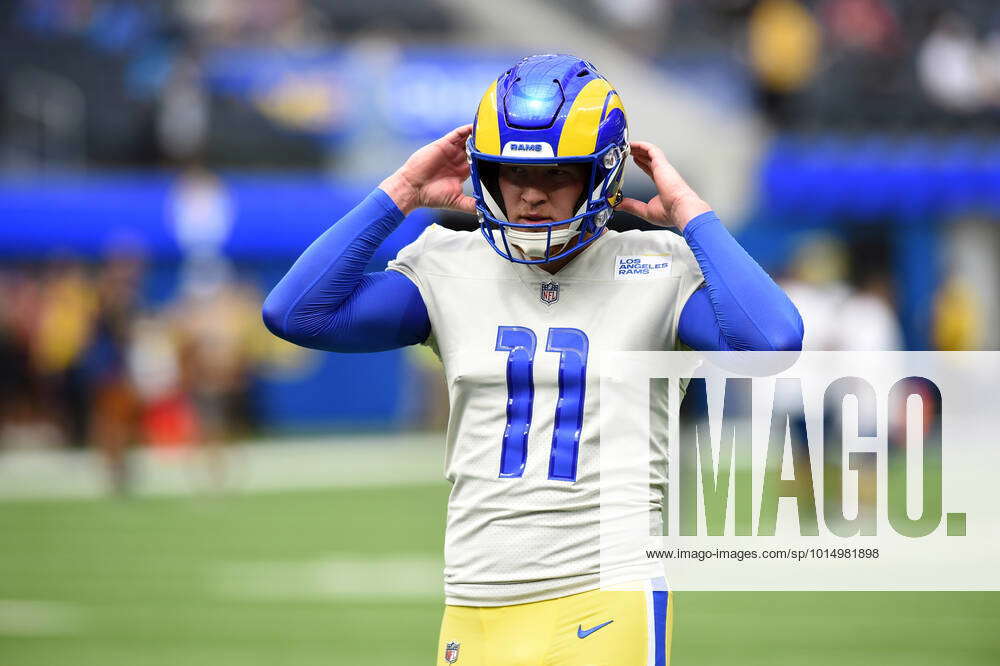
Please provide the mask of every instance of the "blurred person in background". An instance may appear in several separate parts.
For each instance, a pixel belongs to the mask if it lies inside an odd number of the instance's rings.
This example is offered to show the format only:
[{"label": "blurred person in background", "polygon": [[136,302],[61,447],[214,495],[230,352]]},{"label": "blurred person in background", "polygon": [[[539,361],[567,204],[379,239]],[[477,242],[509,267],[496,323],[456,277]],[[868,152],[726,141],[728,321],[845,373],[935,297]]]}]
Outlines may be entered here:
[{"label": "blurred person in background", "polygon": [[40,398],[41,388],[32,361],[31,348],[39,301],[37,284],[23,268],[0,272],[0,442],[5,446],[35,445],[38,441],[38,428],[42,422]]},{"label": "blurred person in background", "polygon": [[[428,344],[443,361],[451,392],[446,475],[452,483],[445,548],[446,607],[439,637],[438,659],[498,664],[533,662],[576,665],[588,661],[621,664],[667,663],[672,610],[662,572],[647,561],[622,563],[603,573],[599,567],[598,371],[586,364],[604,349],[790,350],[801,347],[801,319],[789,299],[729,234],[707,204],[683,180],[656,145],[628,140],[623,101],[591,63],[565,54],[527,57],[502,74],[483,95],[474,125],[462,126],[416,152],[366,199],[313,243],[266,298],[264,319],[271,332],[300,345],[340,352],[378,351],[415,344]],[[409,212],[423,206],[478,214],[482,232],[457,232],[432,224],[415,242],[402,249],[386,271],[363,273],[374,252]],[[621,182],[629,154],[658,189],[648,202],[622,197]],[[675,226],[684,237],[666,231],[618,233],[605,228],[616,206],[660,227]],[[650,484],[650,521],[661,521],[662,484]],[[650,464],[654,475],[665,471],[666,442],[659,438]],[[637,592],[600,590],[602,573],[621,583],[637,583]],[[472,175],[475,198],[463,194],[462,183]],[[652,408],[665,414],[666,394]],[[545,339],[547,354],[535,349]]]},{"label": "blurred person in background", "polygon": [[130,483],[129,448],[139,441],[141,415],[139,397],[128,367],[128,354],[132,339],[133,324],[142,307],[140,288],[145,268],[143,256],[134,248],[121,247],[112,249],[101,266],[97,278],[97,313],[94,333],[86,358],[93,403],[91,418],[91,440],[100,450],[105,462],[112,490],[118,494],[127,494]]},{"label": "blurred person in background", "polygon": [[[818,6],[817,15],[821,22],[824,36],[822,65],[810,87],[820,96],[813,100],[813,104],[827,108],[826,114],[840,118],[843,123],[853,125],[864,122],[867,115],[874,112],[865,105],[859,105],[857,101],[870,99],[877,105],[879,99],[899,94],[903,80],[910,77],[910,68],[905,58],[907,46],[899,24],[896,7],[883,0],[827,0]],[[888,122],[897,122],[898,112]]]},{"label": "blurred person in background", "polygon": [[933,29],[919,48],[917,63],[920,80],[929,97],[944,108],[957,113],[969,113],[979,110],[988,96],[988,81],[985,63],[975,31],[968,19],[959,13],[946,10],[938,19]]},{"label": "blurred person in background", "polygon": [[797,0],[762,0],[753,9],[748,23],[750,62],[756,80],[761,107],[770,119],[778,125],[786,124],[794,111],[793,107],[797,93],[809,83],[816,69],[820,47],[820,30],[810,11]]},{"label": "blurred person in background", "polygon": [[892,7],[882,0],[827,0],[820,5],[819,13],[833,46],[840,50],[872,55],[888,55],[901,47],[900,26]]},{"label": "blurred person in background", "polygon": [[803,339],[803,349],[809,351],[889,351],[902,349],[902,334],[894,312],[888,300],[889,289],[883,275],[867,271],[862,290],[852,287],[847,280],[851,268],[848,251],[843,242],[829,235],[821,234],[809,238],[802,242],[796,252],[787,278],[779,281],[802,315],[806,333]]},{"label": "blurred person in background", "polygon": [[128,357],[130,375],[141,403],[142,440],[156,451],[174,453],[185,451],[196,443],[199,436],[197,419],[191,399],[181,381],[181,368],[177,337],[171,329],[169,318],[162,314],[141,316],[133,323],[132,336]]},{"label": "blurred person in background", "polygon": [[[991,106],[995,109],[1000,108],[1000,24],[993,27],[987,37],[982,51],[985,94]],[[1000,22],[999,17],[996,22]]]},{"label": "blurred person in background", "polygon": [[199,61],[194,54],[184,53],[174,58],[170,68],[170,75],[159,96],[155,122],[155,131],[159,153],[169,162],[185,165],[198,163],[204,153],[211,121],[211,103],[206,90]]},{"label": "blurred person in background", "polygon": [[176,344],[180,381],[184,394],[189,397],[195,419],[194,433],[205,454],[212,485],[217,488],[224,484],[226,469],[223,444],[249,435],[255,425],[250,391],[252,370],[258,359],[262,332],[259,322],[261,296],[252,286],[238,281],[229,260],[216,256],[189,257],[183,273],[181,295],[167,313]]},{"label": "blurred person in background", "polygon": [[83,263],[72,257],[62,257],[51,261],[42,280],[37,327],[32,343],[33,364],[45,388],[44,405],[49,405],[62,433],[64,442],[75,447],[83,446],[88,441],[90,422],[90,398],[84,364],[85,354],[93,337],[98,305],[93,284]]},{"label": "blurred person in background", "polygon": [[936,295],[933,306],[933,338],[936,349],[947,351],[960,351],[981,349],[984,341],[984,325],[981,306],[976,289],[965,280],[956,271],[952,271],[943,282]]}]

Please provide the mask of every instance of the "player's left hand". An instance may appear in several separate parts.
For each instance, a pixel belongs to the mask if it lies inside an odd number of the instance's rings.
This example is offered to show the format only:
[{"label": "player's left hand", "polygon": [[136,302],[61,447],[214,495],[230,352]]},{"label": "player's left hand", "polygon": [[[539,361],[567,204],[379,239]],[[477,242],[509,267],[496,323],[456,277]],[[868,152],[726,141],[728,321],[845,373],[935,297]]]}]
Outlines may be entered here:
[{"label": "player's left hand", "polygon": [[630,213],[658,226],[674,226],[681,231],[695,217],[711,210],[710,206],[696,194],[667,159],[663,151],[652,143],[639,141],[630,142],[632,157],[636,164],[649,176],[656,186],[658,194],[646,202],[626,197],[620,203],[618,209]]}]

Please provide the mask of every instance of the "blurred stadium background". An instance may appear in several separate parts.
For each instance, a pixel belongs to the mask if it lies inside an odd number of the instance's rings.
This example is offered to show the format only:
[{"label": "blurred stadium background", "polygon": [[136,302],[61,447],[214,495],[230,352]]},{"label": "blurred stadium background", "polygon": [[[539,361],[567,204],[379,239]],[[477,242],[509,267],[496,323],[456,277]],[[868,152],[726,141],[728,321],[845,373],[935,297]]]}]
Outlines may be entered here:
[{"label": "blurred stadium background", "polygon": [[[260,322],[260,301],[302,249],[418,146],[471,119],[481,91],[510,63],[530,52],[570,51],[592,60],[619,86],[635,137],[657,142],[754,255],[784,283],[806,317],[808,349],[998,349],[1000,331],[1000,6],[990,0],[511,0],[7,0],[0,13],[0,665],[430,664],[441,614],[440,563],[447,485],[441,478],[441,432],[447,409],[439,367],[423,350],[349,356],[304,351],[270,337]],[[1000,664],[1000,602],[995,594],[691,594],[679,595],[674,651],[677,664]],[[429,222],[468,227],[463,217],[423,211],[413,214],[372,263],[377,270]],[[632,197],[653,194],[637,170],[625,182]],[[622,215],[618,228],[640,225]]]}]

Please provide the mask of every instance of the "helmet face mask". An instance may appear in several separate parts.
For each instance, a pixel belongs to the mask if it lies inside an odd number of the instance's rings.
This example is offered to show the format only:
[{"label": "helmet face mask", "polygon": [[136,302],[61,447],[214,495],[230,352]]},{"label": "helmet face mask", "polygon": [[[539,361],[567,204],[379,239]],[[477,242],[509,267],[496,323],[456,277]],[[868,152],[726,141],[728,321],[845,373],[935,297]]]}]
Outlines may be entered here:
[{"label": "helmet face mask", "polygon": [[[486,241],[503,257],[517,263],[540,264],[566,257],[599,237],[621,198],[620,190],[625,160],[629,153],[624,108],[616,91],[590,64],[575,57],[546,55],[525,58],[493,83],[481,101],[467,149],[480,227]],[[572,217],[548,222],[520,223],[509,220],[499,184],[499,171],[502,164],[538,166],[581,164],[586,166],[582,193]]]}]

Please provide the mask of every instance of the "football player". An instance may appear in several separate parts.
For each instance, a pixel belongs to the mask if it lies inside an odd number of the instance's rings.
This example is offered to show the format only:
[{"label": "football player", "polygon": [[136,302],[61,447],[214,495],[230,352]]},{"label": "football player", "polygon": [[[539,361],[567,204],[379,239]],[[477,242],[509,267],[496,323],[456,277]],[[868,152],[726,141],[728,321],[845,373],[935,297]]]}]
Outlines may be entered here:
[{"label": "football player", "polygon": [[[599,356],[604,350],[795,350],[801,348],[802,322],[791,301],[730,235],[709,206],[684,181],[656,145],[629,139],[623,100],[591,63],[564,54],[526,57],[497,78],[484,94],[473,122],[420,149],[305,251],[265,301],[264,318],[271,332],[300,345],[341,352],[369,352],[416,344],[430,345],[443,360],[450,400],[445,473],[451,484],[444,554],[446,605],[435,663],[543,666],[568,665],[659,666],[668,663],[672,606],[666,584],[641,563],[604,572],[605,580],[639,582],[638,592],[601,590],[599,567]],[[478,215],[480,231],[460,233],[432,224],[382,272],[363,272],[378,245],[417,207],[445,208]],[[621,196],[623,170],[629,156],[656,185],[657,195],[645,202]],[[606,227],[616,208],[677,231],[617,232]],[[666,436],[654,434],[652,468],[666,472]],[[651,491],[650,519],[659,520],[663,494]],[[474,197],[463,194],[463,184],[471,175]],[[666,411],[665,396],[651,408]]]}]

